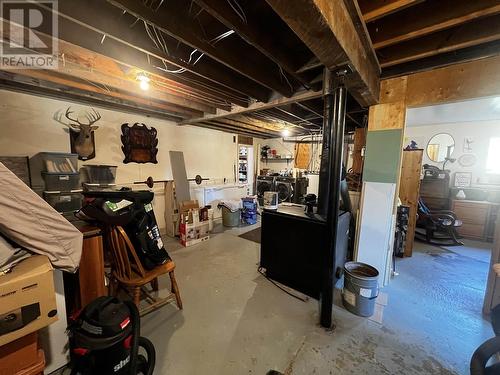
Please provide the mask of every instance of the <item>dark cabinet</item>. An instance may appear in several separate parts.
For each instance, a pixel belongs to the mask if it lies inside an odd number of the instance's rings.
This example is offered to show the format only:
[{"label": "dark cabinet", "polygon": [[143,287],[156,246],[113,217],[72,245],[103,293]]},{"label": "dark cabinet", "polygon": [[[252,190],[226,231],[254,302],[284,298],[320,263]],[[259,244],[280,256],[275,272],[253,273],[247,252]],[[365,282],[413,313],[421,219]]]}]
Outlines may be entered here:
[{"label": "dark cabinet", "polygon": [[420,196],[423,200],[428,208],[433,211],[440,210],[447,210],[450,208],[449,189],[450,177],[448,173],[444,173],[442,178],[431,178],[427,177],[422,180],[420,186]]}]

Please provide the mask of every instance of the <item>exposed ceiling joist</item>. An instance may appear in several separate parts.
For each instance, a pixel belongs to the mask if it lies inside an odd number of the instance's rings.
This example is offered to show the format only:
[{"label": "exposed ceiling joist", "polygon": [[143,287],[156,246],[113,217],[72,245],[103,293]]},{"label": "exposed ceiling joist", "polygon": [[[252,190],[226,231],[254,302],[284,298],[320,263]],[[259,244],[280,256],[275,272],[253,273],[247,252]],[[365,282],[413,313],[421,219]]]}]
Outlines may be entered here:
[{"label": "exposed ceiling joist", "polygon": [[413,5],[423,2],[425,0],[358,0],[359,5],[361,10],[363,14],[363,18],[365,22],[370,22],[376,20],[380,18],[404,9]]},{"label": "exposed ceiling joist", "polygon": [[211,43],[199,30],[192,27],[193,20],[185,10],[181,6],[177,6],[169,3],[170,9],[164,7],[160,7],[156,10],[150,9],[139,1],[133,0],[107,0],[116,6],[153,25],[165,33],[198,50],[222,64],[266,87],[288,97],[292,95],[294,88],[280,77],[278,66],[272,62],[266,59],[262,59],[250,50],[248,46],[239,45],[233,45],[233,50],[229,51],[223,48],[219,48]]},{"label": "exposed ceiling joist", "polygon": [[500,55],[500,40],[487,43],[437,55],[398,65],[384,69],[382,77],[387,78],[416,73],[450,65],[457,63],[457,61],[466,62]]},{"label": "exposed ceiling joist", "polygon": [[377,103],[379,94],[379,82],[380,70],[376,62],[371,59],[373,52],[366,50],[345,4],[343,0],[266,0],[268,3],[299,37],[313,52],[326,67],[333,70],[348,63],[355,70],[349,76],[346,82],[352,95],[363,105],[371,105]]},{"label": "exposed ceiling joist", "polygon": [[61,78],[56,81],[57,82],[44,80],[42,75],[38,78],[18,74],[11,71],[0,71],[0,87],[6,89],[28,93],[60,100],[63,95],[66,100],[73,101],[89,105],[94,105],[113,110],[117,110],[137,114],[142,114],[148,116],[153,116],[165,120],[177,122],[181,119],[173,115],[160,105],[156,107],[148,105],[146,106],[135,98],[117,93],[113,95],[105,94],[98,92],[93,92],[92,86],[81,83],[76,87],[69,89],[70,85],[65,79]]},{"label": "exposed ceiling joist", "polygon": [[102,44],[97,40],[96,35],[91,35],[83,26],[72,24],[66,20],[66,22],[59,23],[60,27],[59,37],[68,42],[82,47],[115,60],[127,66],[138,68],[154,76],[166,77],[170,79],[183,84],[207,95],[207,99],[211,97],[215,99],[214,105],[222,99],[244,106],[248,104],[246,100],[237,92],[231,92],[224,87],[213,83],[200,77],[194,77],[187,72],[181,75],[166,74],[156,69],[151,65],[147,55],[132,48],[124,48],[120,43],[110,39],[105,40]]},{"label": "exposed ceiling joist", "polygon": [[204,123],[199,123],[195,126],[198,126],[220,131],[236,133],[237,134],[245,135],[254,137],[267,139],[268,138],[275,138],[275,136],[268,133],[262,132],[255,132],[238,127],[210,122],[202,122]]},{"label": "exposed ceiling joist", "polygon": [[[59,39],[88,50],[110,58],[123,65],[133,68],[138,68],[154,76],[158,76],[168,80],[174,83],[179,83],[191,89],[205,94],[207,98],[211,98],[216,101],[221,99],[236,103],[242,106],[248,105],[247,99],[243,99],[240,93],[188,72],[181,74],[173,74],[160,71],[154,66],[163,66],[160,60],[145,53],[131,46],[112,38],[105,37],[105,35],[87,27],[82,22],[76,23],[66,17],[58,16],[58,35]],[[39,7],[41,11],[47,10],[43,4],[38,3],[34,5]]]},{"label": "exposed ceiling joist", "polygon": [[130,101],[135,101],[139,104],[145,106],[155,107],[183,119],[187,119],[204,113],[203,112],[182,107],[164,101],[154,96],[141,96],[132,93],[124,88],[120,89],[116,87],[105,85],[103,82],[95,81],[74,75],[69,75],[48,70],[41,70],[37,69],[29,70],[25,70],[17,69],[15,72],[20,75],[48,82],[68,85],[68,89],[73,89],[86,90],[90,93],[107,95]]},{"label": "exposed ceiling joist", "polygon": [[323,65],[315,55],[314,57],[302,66],[295,72],[297,73],[301,73],[315,69],[322,67]]},{"label": "exposed ceiling joist", "polygon": [[477,45],[488,42],[500,39],[500,15],[495,15],[490,17],[481,18],[476,21],[469,22],[464,24],[419,38],[384,48],[379,50],[381,67],[387,67],[439,54]]},{"label": "exposed ceiling joist", "polygon": [[[282,129],[279,127],[284,127],[284,124],[280,123],[276,121],[263,121],[250,116],[241,115],[230,118],[232,122],[244,124],[244,125],[248,124],[256,127],[263,128],[268,130],[277,132]],[[223,120],[229,120],[228,118]]]},{"label": "exposed ceiling joist", "polygon": [[500,4],[498,0],[440,0],[438,1],[426,1],[414,6],[371,23],[368,26],[374,47],[378,49],[445,29],[482,17],[493,15],[500,12]]},{"label": "exposed ceiling joist", "polygon": [[242,128],[250,131],[271,134],[276,136],[280,135],[279,131],[274,130],[269,128],[269,124],[265,127],[253,125],[248,122],[243,122],[243,120],[223,119],[219,119],[221,120],[216,120],[209,122],[219,124],[231,126],[238,128]]},{"label": "exposed ceiling joist", "polygon": [[[292,111],[288,111],[280,107],[276,107],[275,110],[277,110],[295,119],[296,120],[298,120],[301,125],[311,125],[315,127],[319,126],[318,125],[296,114]],[[297,123],[297,121],[293,122],[291,123]]]},{"label": "exposed ceiling joist", "polygon": [[291,98],[283,98],[283,97],[270,101],[267,103],[254,103],[248,106],[248,108],[236,108],[228,112],[211,115],[206,115],[200,118],[186,120],[180,125],[186,125],[226,118],[231,118],[238,115],[250,114],[256,112],[276,107],[277,106],[318,98],[323,96],[322,91],[307,91],[294,94]]},{"label": "exposed ceiling joist", "polygon": [[[308,56],[304,54],[297,56],[291,55],[282,45],[291,42],[283,38],[296,38],[296,35],[276,35],[281,30],[269,22],[262,22],[262,14],[254,14],[260,10],[254,5],[243,10],[245,14],[245,19],[242,19],[228,4],[227,0],[194,0],[198,5],[230,29],[235,31],[237,34],[267,57],[283,68],[287,72],[304,85],[308,85],[308,81],[296,71],[305,63]],[[277,16],[273,23],[283,22]],[[279,40],[283,43],[276,43],[275,39]]]},{"label": "exposed ceiling joist", "polygon": [[322,108],[320,108],[316,106],[309,102],[297,102],[297,105],[309,111],[314,114],[323,118],[324,114],[323,116]]},{"label": "exposed ceiling joist", "polygon": [[[58,69],[47,73],[56,73],[93,83],[95,87],[100,87],[102,92],[106,93],[109,88],[127,92],[131,95],[164,102],[173,108],[176,107],[176,112],[190,114],[186,117],[199,116],[200,113],[216,113],[215,108],[196,96],[197,92],[174,82],[173,86],[168,80],[156,80],[152,84],[152,88],[147,93],[139,90],[134,70],[119,65],[116,61],[61,40],[58,43],[60,58]],[[10,32],[23,33],[24,29],[19,26],[5,22],[3,38],[5,42],[10,41]],[[50,37],[40,33],[36,35],[47,44]],[[157,86],[161,83],[161,88]],[[127,68],[130,72],[126,73]]]},{"label": "exposed ceiling joist", "polygon": [[171,66],[170,70],[174,71],[181,69],[208,80],[215,84],[219,84],[244,95],[250,96],[264,102],[269,98],[270,92],[250,79],[227,69],[222,65],[211,59],[205,59],[202,64],[193,64],[172,55],[176,48],[170,44],[168,50],[170,54],[157,48],[148,37],[143,22],[139,22],[133,26],[119,9],[108,3],[96,0],[88,0],[84,2],[76,1],[64,1],[59,4],[59,13],[73,21],[81,24],[109,38],[113,38],[125,45],[129,46],[158,59],[166,61]]}]

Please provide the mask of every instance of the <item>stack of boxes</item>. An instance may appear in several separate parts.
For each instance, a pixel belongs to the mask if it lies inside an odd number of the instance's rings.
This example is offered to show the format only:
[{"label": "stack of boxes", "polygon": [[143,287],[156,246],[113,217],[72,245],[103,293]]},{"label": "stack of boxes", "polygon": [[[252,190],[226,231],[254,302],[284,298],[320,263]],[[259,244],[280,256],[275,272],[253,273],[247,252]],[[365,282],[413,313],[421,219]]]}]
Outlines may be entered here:
[{"label": "stack of boxes", "polygon": [[180,227],[179,225],[180,240],[181,244],[186,247],[205,241],[209,239],[209,212],[207,207],[200,208],[197,200],[193,200],[189,201],[185,201],[181,203],[179,208],[180,218]]},{"label": "stack of boxes", "polygon": [[34,255],[22,261],[12,269],[10,273],[0,276],[0,374],[25,375],[43,374],[45,366],[45,359],[43,350],[38,345],[38,331],[58,320],[53,274],[53,269],[47,257],[40,255]]},{"label": "stack of boxes", "polygon": [[46,152],[40,152],[30,159],[30,166],[31,182],[33,190],[43,197],[51,206],[61,213],[75,211],[81,208],[82,198],[81,191],[80,177],[78,169],[78,154]]}]

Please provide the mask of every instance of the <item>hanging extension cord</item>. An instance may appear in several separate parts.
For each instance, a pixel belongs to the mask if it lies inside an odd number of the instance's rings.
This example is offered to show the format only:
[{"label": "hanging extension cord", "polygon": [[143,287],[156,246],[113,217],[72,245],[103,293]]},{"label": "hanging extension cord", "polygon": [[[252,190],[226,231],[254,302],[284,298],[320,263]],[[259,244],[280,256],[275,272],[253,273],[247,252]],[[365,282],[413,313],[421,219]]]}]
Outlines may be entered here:
[{"label": "hanging extension cord", "polygon": [[292,297],[297,299],[303,302],[307,302],[309,301],[309,297],[302,297],[290,292],[276,282],[269,278],[266,274],[262,267],[259,266],[257,269],[259,273],[263,276],[274,285],[281,290]]}]

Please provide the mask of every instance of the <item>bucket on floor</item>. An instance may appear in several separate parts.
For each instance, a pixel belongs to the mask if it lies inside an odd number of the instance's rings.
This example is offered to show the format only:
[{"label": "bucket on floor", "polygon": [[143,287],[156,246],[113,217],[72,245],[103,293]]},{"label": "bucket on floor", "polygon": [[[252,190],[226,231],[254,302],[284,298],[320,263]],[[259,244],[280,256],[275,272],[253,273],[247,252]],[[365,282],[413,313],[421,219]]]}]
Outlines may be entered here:
[{"label": "bucket on floor", "polygon": [[224,206],[222,206],[222,216],[223,226],[230,227],[232,227],[239,226],[240,222],[240,208],[236,211],[232,212],[231,210]]},{"label": "bucket on floor", "polygon": [[344,266],[344,285],[342,295],[343,305],[350,312],[363,317],[369,317],[373,315],[375,307],[375,301],[378,295],[378,280],[379,272],[373,267],[367,264],[356,262],[347,262]]}]

